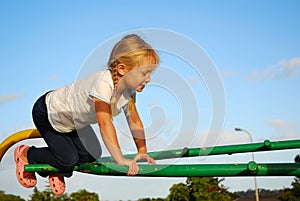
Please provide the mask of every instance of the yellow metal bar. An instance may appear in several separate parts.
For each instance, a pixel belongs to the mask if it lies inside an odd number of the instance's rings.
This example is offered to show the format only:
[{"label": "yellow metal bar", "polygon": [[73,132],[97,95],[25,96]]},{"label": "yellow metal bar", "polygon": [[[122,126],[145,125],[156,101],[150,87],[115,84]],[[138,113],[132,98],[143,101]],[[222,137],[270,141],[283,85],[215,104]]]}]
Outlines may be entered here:
[{"label": "yellow metal bar", "polygon": [[39,132],[35,129],[27,129],[29,130],[24,130],[13,134],[4,140],[0,145],[0,163],[2,159],[7,150],[16,143],[20,142],[20,141],[32,138],[40,138],[41,136]]}]

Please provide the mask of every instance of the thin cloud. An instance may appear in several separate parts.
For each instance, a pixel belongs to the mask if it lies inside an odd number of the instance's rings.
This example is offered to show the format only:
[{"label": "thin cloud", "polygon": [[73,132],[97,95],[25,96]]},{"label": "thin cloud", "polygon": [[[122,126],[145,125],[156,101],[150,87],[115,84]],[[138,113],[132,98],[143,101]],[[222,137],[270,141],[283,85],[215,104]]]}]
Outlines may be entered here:
[{"label": "thin cloud", "polygon": [[299,128],[296,123],[288,122],[281,119],[271,119],[266,123],[274,129],[274,133],[275,135],[271,137],[274,137],[279,140],[298,139],[299,137],[299,132],[298,134]]},{"label": "thin cloud", "polygon": [[227,72],[223,72],[221,73],[223,78],[228,78],[232,77],[236,75],[236,72],[230,71],[225,71]]},{"label": "thin cloud", "polygon": [[188,77],[187,80],[191,85],[200,83],[201,81],[200,77],[194,76],[190,76],[192,77]]},{"label": "thin cloud", "polygon": [[22,97],[23,96],[25,95],[22,93],[18,93],[16,94],[0,94],[0,105],[10,102],[11,102]]},{"label": "thin cloud", "polygon": [[286,60],[282,60],[277,63],[277,64],[258,70],[251,72],[248,77],[248,80],[252,81],[263,80],[264,80],[285,79],[297,76],[298,74],[298,70],[300,67],[300,58],[292,58],[294,59]]},{"label": "thin cloud", "polygon": [[280,119],[273,119],[269,120],[268,124],[273,127],[277,130],[284,130],[289,128],[293,125],[292,124]]},{"label": "thin cloud", "polygon": [[198,146],[202,147],[209,146],[228,145],[237,144],[250,143],[250,138],[247,133],[241,132],[237,132],[233,130],[224,129],[223,131],[217,130],[205,129],[200,132],[200,133],[194,142],[193,146]]},{"label": "thin cloud", "polygon": [[280,61],[280,66],[281,64],[282,69],[286,74],[288,76],[296,76],[298,72],[298,68],[300,67],[300,58],[294,58],[290,60],[284,60]]},{"label": "thin cloud", "polygon": [[59,76],[56,74],[54,74],[48,78],[49,83],[50,82],[55,81],[57,80]]}]

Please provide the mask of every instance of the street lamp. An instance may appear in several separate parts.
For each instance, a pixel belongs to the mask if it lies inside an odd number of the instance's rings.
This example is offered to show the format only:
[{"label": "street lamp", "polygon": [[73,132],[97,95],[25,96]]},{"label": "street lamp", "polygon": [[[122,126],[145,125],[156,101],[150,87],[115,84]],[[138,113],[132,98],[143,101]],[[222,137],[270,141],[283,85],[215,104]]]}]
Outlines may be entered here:
[{"label": "street lamp", "polygon": [[[249,136],[251,143],[253,143],[253,139],[251,135],[248,131],[241,128],[235,128],[235,131],[243,132],[247,134]],[[257,184],[256,176],[254,176],[255,193],[256,197],[256,201],[259,201],[259,195],[258,191]],[[254,154],[252,151],[252,159],[254,162]]]}]

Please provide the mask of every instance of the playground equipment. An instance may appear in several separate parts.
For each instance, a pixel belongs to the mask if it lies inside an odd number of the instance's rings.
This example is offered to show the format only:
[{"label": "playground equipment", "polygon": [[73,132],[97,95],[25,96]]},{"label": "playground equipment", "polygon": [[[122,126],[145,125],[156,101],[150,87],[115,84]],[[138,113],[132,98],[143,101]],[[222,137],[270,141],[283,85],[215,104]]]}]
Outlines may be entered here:
[{"label": "playground equipment", "polygon": [[[239,164],[171,164],[157,165],[139,164],[140,171],[136,176],[153,177],[174,177],[203,176],[222,176],[226,177],[237,176],[300,176],[300,163],[265,163],[259,164],[254,161],[250,161],[249,163]],[[295,149],[300,148],[300,140],[293,140],[272,142],[268,140],[263,141],[265,142],[257,143],[220,146],[196,148],[186,148],[174,150],[151,152],[148,154],[156,160],[189,157],[196,157],[212,155],[230,154],[235,154],[249,152],[272,151],[276,150]],[[128,171],[128,167],[115,164],[112,157],[103,157],[92,163],[86,163],[75,167],[74,170],[80,172],[99,175],[126,175]],[[37,138],[41,136],[36,129],[31,129],[18,132],[9,137],[0,144],[0,161],[5,153],[11,146],[20,141],[31,138]],[[58,172],[59,170],[47,164],[30,164],[25,166],[25,171],[32,172]],[[133,158],[136,154],[127,154],[125,158]]]}]

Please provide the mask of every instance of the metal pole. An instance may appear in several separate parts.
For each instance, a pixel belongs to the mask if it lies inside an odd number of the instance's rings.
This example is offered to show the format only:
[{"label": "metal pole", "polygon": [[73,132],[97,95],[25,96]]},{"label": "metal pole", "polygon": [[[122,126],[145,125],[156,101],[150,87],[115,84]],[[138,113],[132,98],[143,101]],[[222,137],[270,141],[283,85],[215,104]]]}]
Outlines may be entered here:
[{"label": "metal pole", "polygon": [[[268,163],[256,164],[253,160],[248,163],[238,164],[187,164],[175,165],[171,164],[157,165],[139,164],[139,173],[135,176],[150,177],[217,177],[254,176],[252,175],[261,176],[300,176],[300,163]],[[90,163],[85,163],[74,167],[74,171],[78,171],[84,173],[99,175],[105,175],[126,176],[128,171],[128,167],[109,163],[110,164]],[[28,164],[23,168],[27,172],[59,172],[60,170],[46,164]]]},{"label": "metal pole", "polygon": [[[267,139],[263,141],[265,142],[246,144],[230,145],[209,147],[191,148],[186,148],[174,150],[158,151],[147,153],[156,160],[157,160],[186,157],[196,157],[212,155],[227,154],[232,155],[230,154],[240,153],[262,151],[267,151],[289,149],[300,149],[300,140],[294,140],[276,141],[272,142]],[[41,137],[39,133],[36,129],[27,129],[29,130],[24,130],[13,134],[0,143],[0,163],[2,158],[6,152],[10,147],[16,143],[27,139]],[[114,163],[114,159],[111,157],[102,157],[96,161],[99,163],[105,163],[109,162]],[[127,154],[123,156],[126,158],[133,159],[136,155],[136,154]]]},{"label": "metal pole", "polygon": [[[255,175],[254,177],[255,193],[256,197],[256,201],[259,201],[259,194],[257,184],[257,180]],[[239,128],[235,128],[236,131],[241,131],[245,133],[249,136],[251,143],[253,143],[253,139],[250,133],[246,130]],[[254,157],[254,153],[252,151],[252,160],[255,161]]]},{"label": "metal pole", "polygon": [[[296,140],[276,141],[272,142],[269,140],[264,140],[264,142],[257,143],[241,144],[234,145],[216,146],[212,147],[190,148],[186,148],[174,150],[158,151],[147,153],[156,160],[168,159],[186,157],[196,157],[212,155],[229,154],[229,155],[239,153],[251,152],[264,151],[281,150],[286,149],[300,149],[300,140]],[[111,157],[102,157],[96,161],[99,163],[106,163],[108,162],[115,163],[114,159]],[[137,154],[127,154],[123,156],[126,158],[133,159]]]}]

